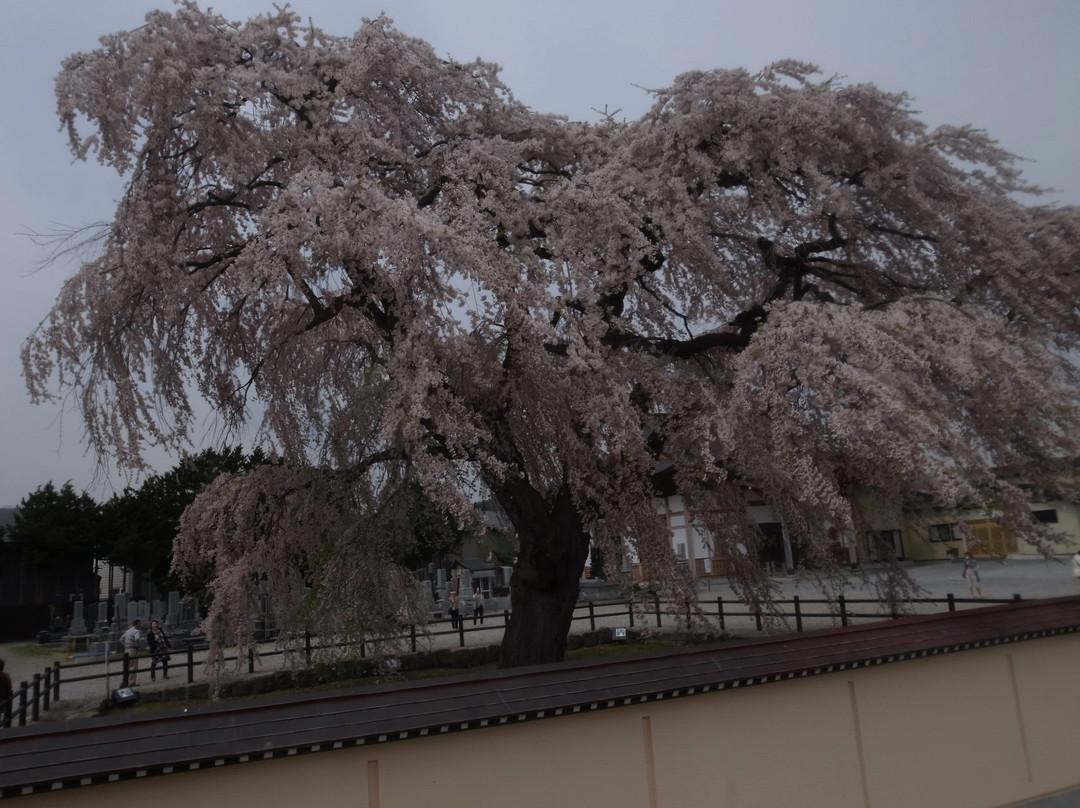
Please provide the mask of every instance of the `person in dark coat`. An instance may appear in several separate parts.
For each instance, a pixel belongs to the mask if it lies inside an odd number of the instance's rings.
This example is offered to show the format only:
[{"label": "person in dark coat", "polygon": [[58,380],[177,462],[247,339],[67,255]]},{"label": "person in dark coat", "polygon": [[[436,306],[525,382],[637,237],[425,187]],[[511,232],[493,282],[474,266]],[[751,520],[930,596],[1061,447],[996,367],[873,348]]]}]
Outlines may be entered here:
[{"label": "person in dark coat", "polygon": [[13,685],[9,674],[4,671],[4,660],[0,657],[0,727],[9,724],[12,711],[11,701],[13,694]]},{"label": "person in dark coat", "polygon": [[150,671],[151,680],[155,680],[156,667],[160,664],[162,668],[163,678],[167,678],[168,663],[170,659],[169,651],[172,647],[171,642],[160,626],[159,621],[152,620],[147,636],[147,642],[152,655]]}]

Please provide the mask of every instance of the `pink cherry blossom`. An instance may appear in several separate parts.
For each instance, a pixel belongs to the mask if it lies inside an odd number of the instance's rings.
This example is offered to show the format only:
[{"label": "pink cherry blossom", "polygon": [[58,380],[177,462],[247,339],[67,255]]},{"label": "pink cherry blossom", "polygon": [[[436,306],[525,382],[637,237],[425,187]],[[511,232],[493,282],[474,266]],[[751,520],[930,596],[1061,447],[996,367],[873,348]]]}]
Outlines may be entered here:
[{"label": "pink cherry blossom", "polygon": [[91,447],[137,467],[146,445],[185,446],[194,432],[192,399],[205,398],[228,429],[256,420],[262,439],[289,462],[216,482],[187,513],[175,564],[214,571],[214,607],[207,625],[216,644],[246,636],[255,585],[273,593],[291,633],[312,620],[341,635],[379,635],[387,615],[416,614],[404,577],[389,565],[394,487],[409,478],[464,518],[474,493],[489,492],[505,510],[521,541],[502,665],[559,660],[591,542],[610,560],[632,553],[668,594],[690,594],[653,505],[657,469],[666,468],[721,552],[731,555],[740,594],[767,606],[770,586],[750,549],[761,539],[745,510],[750,488],[774,505],[806,557],[827,568],[834,537],[866,528],[856,495],[893,511],[970,506],[994,509],[1013,534],[1040,542],[1018,482],[1069,496],[1079,433],[1073,355],[1080,329],[1077,210],[1028,206],[1016,158],[970,127],[926,128],[903,96],[821,75],[810,65],[783,61],[761,71],[713,70],[679,75],[640,120],[586,124],[537,113],[518,103],[493,64],[448,62],[380,16],[344,39],[313,29],[287,8],[238,24],[184,2],[67,60],[57,81],[58,109],[76,155],[110,164],[129,180],[98,259],[84,263],[23,349],[26,381],[36,400],[63,389],[83,414]]}]

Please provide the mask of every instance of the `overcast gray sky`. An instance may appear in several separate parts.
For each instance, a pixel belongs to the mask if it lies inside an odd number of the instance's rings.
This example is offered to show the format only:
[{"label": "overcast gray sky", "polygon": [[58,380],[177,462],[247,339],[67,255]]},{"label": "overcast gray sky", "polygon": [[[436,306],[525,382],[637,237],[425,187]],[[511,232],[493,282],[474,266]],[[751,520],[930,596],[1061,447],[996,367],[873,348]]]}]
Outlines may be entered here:
[{"label": "overcast gray sky", "polygon": [[[891,91],[907,90],[929,123],[969,124],[986,129],[1007,148],[1033,160],[1026,172],[1033,181],[1060,189],[1051,199],[1080,205],[1080,2],[1073,0],[877,0],[710,0],[534,0],[296,0],[291,7],[329,33],[347,35],[358,28],[363,18],[386,12],[403,32],[429,41],[440,54],[464,61],[478,57],[503,65],[503,78],[520,100],[539,110],[595,121],[595,108],[621,109],[624,117],[639,117],[650,100],[638,87],[666,87],[680,71],[720,67],[759,68],[782,57],[810,61],[853,82],[871,82]],[[68,481],[102,500],[124,484],[124,477],[94,478],[94,459],[86,455],[78,415],[61,416],[60,405],[31,406],[22,381],[18,353],[22,341],[47,311],[74,264],[61,262],[36,270],[46,253],[22,234],[108,220],[121,193],[122,179],[94,164],[73,163],[56,119],[53,80],[65,55],[95,48],[100,35],[139,26],[148,9],[171,6],[170,0],[4,0],[0,49],[0,252],[5,291],[0,298],[0,506],[14,505],[42,483]],[[204,4],[236,21],[273,8],[269,0],[216,0]],[[159,471],[168,470],[174,460],[158,456]]]}]

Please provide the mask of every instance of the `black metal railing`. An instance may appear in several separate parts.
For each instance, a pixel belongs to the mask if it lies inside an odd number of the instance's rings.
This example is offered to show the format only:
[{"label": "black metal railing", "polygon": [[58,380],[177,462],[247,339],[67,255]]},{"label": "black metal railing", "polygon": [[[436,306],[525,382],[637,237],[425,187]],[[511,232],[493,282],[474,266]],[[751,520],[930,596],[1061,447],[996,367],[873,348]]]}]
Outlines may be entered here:
[{"label": "black metal railing", "polygon": [[[887,608],[879,599],[838,597],[834,599],[794,598],[771,601],[773,610],[754,609],[740,602],[722,599],[674,602],[650,594],[634,601],[617,600],[591,601],[579,604],[572,619],[575,623],[588,621],[589,631],[596,631],[599,621],[624,621],[632,629],[641,618],[652,619],[657,629],[663,627],[665,617],[689,627],[710,628],[714,619],[719,630],[726,632],[730,618],[753,618],[756,631],[783,629],[803,632],[807,620],[829,620],[832,625],[849,626],[856,620],[896,619],[912,612],[918,606],[944,606],[954,612],[959,604],[987,604],[1020,601],[1019,593],[1007,599],[959,598],[950,593],[944,598],[910,598]],[[23,726],[39,720],[61,697],[61,685],[119,677],[120,687],[127,687],[134,674],[133,661],[153,660],[153,654],[120,655],[118,672],[110,671],[108,664],[117,655],[107,656],[106,670],[80,675],[79,671],[90,667],[101,668],[102,659],[63,664],[57,661],[15,688],[10,698],[0,701],[0,727]],[[418,652],[422,638],[430,640],[443,636],[456,636],[458,647],[466,647],[468,635],[508,626],[513,614],[505,610],[485,615],[485,622],[466,627],[466,617],[433,619],[425,626],[408,625],[400,637],[412,652]],[[187,685],[194,684],[196,667],[203,664],[195,655],[210,648],[204,641],[189,639],[171,653],[182,661],[169,667],[183,670]],[[318,651],[357,647],[361,657],[366,656],[370,641],[320,643],[310,632],[304,634],[301,649],[304,664],[310,666]],[[277,646],[277,639],[257,643],[245,653],[248,673],[256,673],[256,661],[297,652]],[[223,663],[239,662],[240,653],[224,656]]]}]

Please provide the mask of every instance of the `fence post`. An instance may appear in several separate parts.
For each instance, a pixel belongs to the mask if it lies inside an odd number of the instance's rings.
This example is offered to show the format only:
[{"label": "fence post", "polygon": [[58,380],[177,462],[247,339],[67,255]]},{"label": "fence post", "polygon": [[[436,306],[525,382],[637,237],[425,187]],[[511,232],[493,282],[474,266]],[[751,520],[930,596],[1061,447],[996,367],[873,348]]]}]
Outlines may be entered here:
[{"label": "fence post", "polygon": [[848,624],[848,620],[846,608],[846,601],[845,597],[842,593],[838,598],[840,610],[841,625],[846,627]]},{"label": "fence post", "polygon": [[801,610],[800,599],[798,595],[793,595],[793,603],[796,622],[797,633],[802,633],[803,629],[802,615]]},{"label": "fence post", "polygon": [[60,687],[61,669],[59,661],[54,661],[53,666],[54,671],[53,678],[53,688],[54,686],[53,700],[58,702],[60,699]]},{"label": "fence post", "polygon": [[762,623],[761,612],[760,607],[755,607],[754,613],[756,624],[756,630],[760,633],[763,629]]},{"label": "fence post", "polygon": [[27,706],[27,694],[29,687],[28,683],[24,681],[21,684],[19,696],[19,726],[25,726],[27,722],[26,720]]},{"label": "fence post", "polygon": [[309,667],[311,663],[312,646],[311,645],[311,635],[310,631],[305,631],[305,647],[306,663]]},{"label": "fence post", "polygon": [[634,614],[633,603],[630,599],[627,602],[628,615],[629,627],[632,628],[634,627]]},{"label": "fence post", "polygon": [[459,617],[458,623],[459,643],[459,647],[465,647],[465,638],[464,619]]},{"label": "fence post", "polygon": [[658,595],[654,595],[655,601],[656,618],[657,628],[661,628],[661,613],[660,600]]},{"label": "fence post", "polygon": [[50,702],[52,691],[52,668],[50,667],[45,669],[44,673],[43,702],[43,710],[48,711],[50,707]]},{"label": "fence post", "polygon": [[1016,592],[1013,596],[1013,600],[1015,601],[1019,601],[1022,599],[1020,594]]},{"label": "fence post", "polygon": [[948,593],[947,596],[948,612],[955,612],[956,608],[955,597],[953,593]]},{"label": "fence post", "polygon": [[721,631],[726,630],[725,623],[725,618],[723,609],[722,596],[717,596],[717,604],[718,612],[719,624]]},{"label": "fence post", "polygon": [[122,671],[121,688],[129,688],[129,676],[130,656],[125,652],[122,658]]},{"label": "fence post", "polygon": [[416,653],[417,649],[417,641],[416,628],[415,624],[410,624],[410,629],[411,649],[412,653]]},{"label": "fence post", "polygon": [[194,680],[194,657],[193,653],[195,641],[189,638],[186,640],[187,654],[187,684],[193,684]]},{"label": "fence post", "polygon": [[253,648],[249,647],[248,650],[248,670],[249,674],[254,674],[254,652]]},{"label": "fence post", "polygon": [[39,721],[40,716],[39,711],[39,702],[41,695],[41,673],[35,673],[33,677],[32,719],[35,722]]},{"label": "fence post", "polygon": [[590,631],[595,631],[596,627],[595,622],[595,618],[594,603],[590,600],[588,603],[588,608],[590,624]]}]

